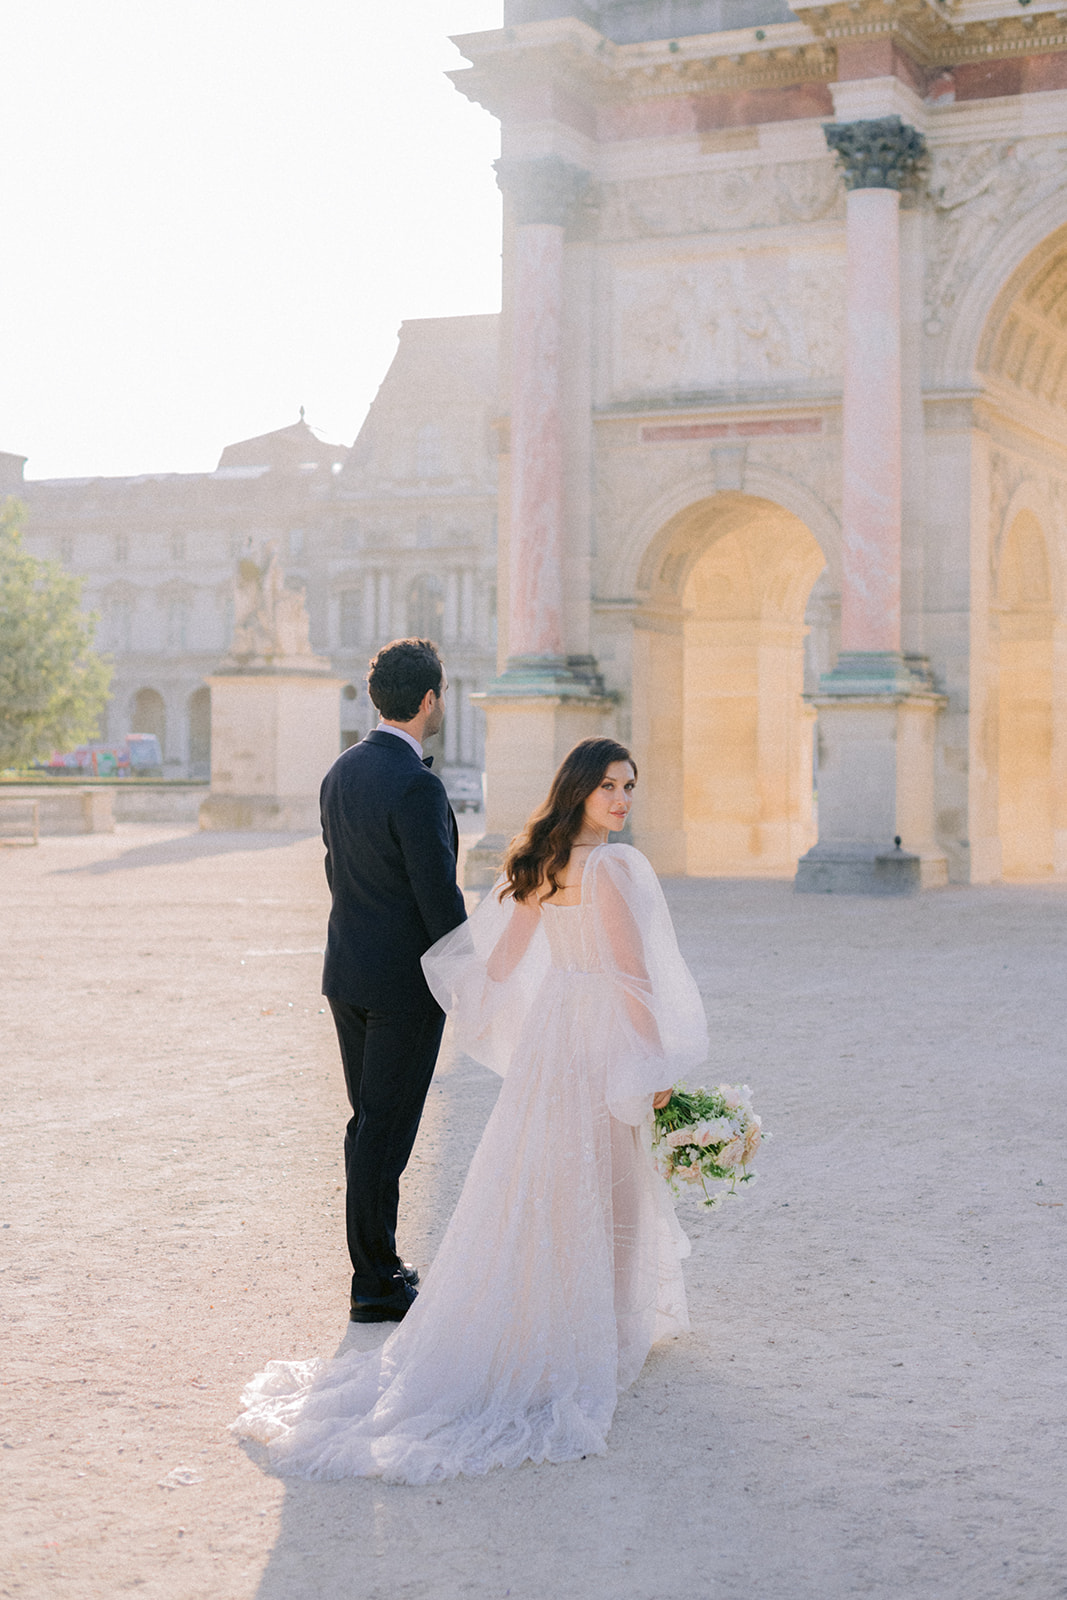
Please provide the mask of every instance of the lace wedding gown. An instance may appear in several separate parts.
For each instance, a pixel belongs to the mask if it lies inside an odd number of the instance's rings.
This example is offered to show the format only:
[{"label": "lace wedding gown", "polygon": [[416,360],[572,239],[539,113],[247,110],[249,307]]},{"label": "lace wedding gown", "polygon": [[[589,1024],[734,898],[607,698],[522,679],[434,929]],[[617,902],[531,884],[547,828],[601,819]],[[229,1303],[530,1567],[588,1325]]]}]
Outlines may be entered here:
[{"label": "lace wedding gown", "polygon": [[454,1017],[458,1045],[505,1077],[439,1251],[413,1308],[378,1350],[350,1351],[329,1362],[273,1362],[247,1386],[234,1431],[270,1445],[271,1462],[284,1474],[326,1479],[370,1475],[415,1485],[529,1461],[564,1461],[604,1451],[619,1391],[635,1379],[654,1340],[689,1328],[679,1260],[689,1249],[650,1154],[650,1096],[704,1059],[707,1029],[697,989],[680,955],[659,884],[646,859],[629,846],[611,844],[595,848],[585,865],[580,906],[521,906],[490,894],[469,921],[437,943],[423,959],[430,987]]}]

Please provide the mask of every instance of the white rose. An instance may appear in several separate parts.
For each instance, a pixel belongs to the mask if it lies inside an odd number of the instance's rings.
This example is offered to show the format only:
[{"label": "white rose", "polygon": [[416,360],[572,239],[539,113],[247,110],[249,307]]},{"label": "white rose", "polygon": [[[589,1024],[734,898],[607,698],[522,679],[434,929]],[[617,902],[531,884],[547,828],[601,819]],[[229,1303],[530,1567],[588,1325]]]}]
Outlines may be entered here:
[{"label": "white rose", "polygon": [[727,1141],[734,1135],[734,1129],[729,1119],[721,1117],[707,1123],[710,1135],[706,1143],[712,1145],[717,1145]]},{"label": "white rose", "polygon": [[715,1158],[716,1164],[729,1170],[735,1169],[741,1163],[744,1152],[744,1140],[739,1137],[735,1137],[720,1150]]}]

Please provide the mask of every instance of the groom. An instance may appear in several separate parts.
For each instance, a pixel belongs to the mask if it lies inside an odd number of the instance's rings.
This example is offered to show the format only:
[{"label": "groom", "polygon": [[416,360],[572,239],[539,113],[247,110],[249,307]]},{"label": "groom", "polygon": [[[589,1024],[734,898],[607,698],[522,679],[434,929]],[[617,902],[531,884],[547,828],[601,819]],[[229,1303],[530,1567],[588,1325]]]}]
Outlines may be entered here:
[{"label": "groom", "polygon": [[395,1239],[400,1177],[410,1156],[440,1044],[445,1017],[428,990],[419,960],[425,950],[466,918],[464,901],[456,880],[457,826],[442,783],[422,754],[422,741],[443,726],[447,682],[435,645],[424,639],[403,639],[386,645],[371,662],[367,688],[381,718],[377,728],[339,757],[323,780],[320,797],[326,873],[332,895],[322,987],[335,1021],[352,1116],[345,1135],[347,1241],[353,1269],[350,1316],[357,1323],[401,1320],[416,1296],[417,1272],[398,1258]]}]

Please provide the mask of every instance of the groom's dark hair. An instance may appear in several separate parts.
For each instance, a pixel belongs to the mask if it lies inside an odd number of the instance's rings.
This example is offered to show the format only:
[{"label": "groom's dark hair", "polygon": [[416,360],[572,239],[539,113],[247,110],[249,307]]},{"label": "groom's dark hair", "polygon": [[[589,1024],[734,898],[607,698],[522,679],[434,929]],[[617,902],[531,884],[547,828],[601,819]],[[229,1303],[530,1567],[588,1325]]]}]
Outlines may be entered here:
[{"label": "groom's dark hair", "polygon": [[371,661],[367,681],[370,698],[382,717],[389,721],[408,722],[416,716],[428,691],[440,695],[443,678],[443,667],[435,645],[427,639],[408,638],[393,641],[382,648]]}]

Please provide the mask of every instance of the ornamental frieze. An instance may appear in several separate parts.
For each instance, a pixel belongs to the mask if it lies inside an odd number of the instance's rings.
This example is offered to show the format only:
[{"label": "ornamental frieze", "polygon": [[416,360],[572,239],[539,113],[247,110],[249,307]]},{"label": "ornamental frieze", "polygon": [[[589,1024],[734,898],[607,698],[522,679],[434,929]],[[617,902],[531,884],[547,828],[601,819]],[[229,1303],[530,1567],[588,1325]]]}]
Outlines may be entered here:
[{"label": "ornamental frieze", "polygon": [[678,392],[701,392],[753,386],[839,383],[843,364],[844,253],[824,251],[795,256],[785,251],[616,266],[612,289],[613,335],[613,388],[616,398]]},{"label": "ornamental frieze", "polygon": [[844,217],[844,199],[840,181],[829,159],[758,165],[725,170],[603,184],[598,235],[604,242],[653,237],[665,237],[806,223]]}]

